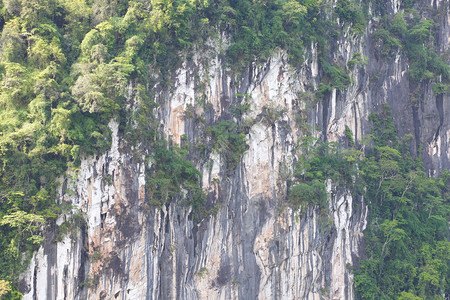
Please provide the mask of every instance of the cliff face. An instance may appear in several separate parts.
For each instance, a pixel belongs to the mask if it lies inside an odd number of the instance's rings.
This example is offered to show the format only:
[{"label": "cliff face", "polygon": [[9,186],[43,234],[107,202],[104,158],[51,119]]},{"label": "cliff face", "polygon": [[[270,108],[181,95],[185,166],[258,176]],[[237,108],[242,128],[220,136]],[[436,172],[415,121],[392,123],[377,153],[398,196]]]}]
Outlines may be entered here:
[{"label": "cliff face", "polygon": [[[202,175],[202,186],[208,197],[208,204],[217,206],[217,213],[195,222],[190,217],[191,209],[180,203],[171,203],[159,208],[149,205],[146,188],[146,170],[152,163],[144,163],[143,154],[124,144],[117,121],[111,120],[112,148],[104,154],[83,159],[79,171],[71,178],[62,179],[60,202],[69,202],[83,214],[86,224],[77,232],[58,238],[50,230],[44,244],[32,259],[29,270],[23,277],[21,287],[25,299],[343,299],[353,299],[352,269],[363,254],[363,234],[369,213],[364,199],[355,196],[346,188],[327,180],[329,207],[327,213],[311,206],[302,213],[284,205],[287,193],[286,178],[291,175],[299,154],[297,144],[307,131],[326,140],[343,142],[346,125],[352,130],[358,143],[370,130],[368,115],[378,110],[384,102],[390,104],[400,137],[411,133],[411,149],[422,149],[421,155],[431,176],[450,167],[449,94],[434,96],[430,85],[423,88],[423,101],[414,104],[410,98],[406,57],[398,54],[392,64],[377,58],[371,36],[372,25],[369,21],[366,33],[357,38],[349,31],[335,42],[332,54],[335,61],[348,62],[355,51],[366,55],[368,63],[351,72],[352,83],[343,91],[334,90],[323,102],[311,104],[303,92],[319,85],[319,68],[316,46],[312,46],[301,68],[294,69],[287,62],[286,54],[279,50],[264,64],[251,66],[238,77],[227,72],[218,46],[211,45],[207,51],[197,55],[174,73],[174,86],[169,89],[152,87],[161,106],[154,112],[166,137],[175,144],[203,142],[202,124],[197,117],[203,116],[207,125],[226,119],[241,122],[245,119],[251,120],[246,136],[248,148],[237,167],[231,171],[225,168],[223,155],[212,150],[206,158],[192,157]],[[440,19],[439,45],[442,53],[449,50],[450,31],[448,10]],[[233,117],[229,108],[236,102],[237,94],[249,98],[250,110],[241,117]],[[397,1],[392,1],[392,13],[399,9]],[[56,224],[61,225],[69,216],[62,215]],[[430,3],[435,6],[445,6],[443,0]],[[130,97],[130,107],[134,106],[134,98]]]}]

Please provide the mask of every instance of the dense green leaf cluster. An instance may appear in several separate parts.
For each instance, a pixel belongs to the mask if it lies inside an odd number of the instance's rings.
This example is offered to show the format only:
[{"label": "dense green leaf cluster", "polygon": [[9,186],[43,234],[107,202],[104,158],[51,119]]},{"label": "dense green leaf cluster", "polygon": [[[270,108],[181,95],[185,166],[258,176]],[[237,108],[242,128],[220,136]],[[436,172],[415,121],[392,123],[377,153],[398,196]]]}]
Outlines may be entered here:
[{"label": "dense green leaf cluster", "polygon": [[221,121],[216,124],[206,129],[206,133],[211,137],[213,145],[213,149],[219,153],[222,154],[225,159],[225,163],[228,171],[232,171],[235,169],[247,147],[246,140],[246,136],[241,132],[241,128],[236,124],[230,121]]},{"label": "dense green leaf cluster", "polygon": [[345,22],[349,22],[352,26],[352,29],[358,33],[361,34],[364,32],[366,24],[366,20],[360,6],[355,2],[347,0],[339,0],[336,4],[335,11],[341,20]]},{"label": "dense green leaf cluster", "polygon": [[[74,54],[69,48],[69,40],[76,44],[78,36],[83,35],[83,25],[87,22],[81,11],[74,7],[75,3],[62,2],[58,5],[51,1],[21,1],[2,1],[0,8],[1,13],[0,62],[0,234],[0,278],[16,283],[17,278],[27,258],[23,254],[36,248],[42,240],[41,231],[46,221],[54,220],[61,211],[55,204],[56,177],[66,170],[69,162],[73,163],[77,161],[81,152],[88,154],[104,150],[108,144],[106,124],[100,122],[97,115],[83,115],[79,107],[73,100],[70,89],[71,76],[67,73]],[[61,14],[72,10],[75,12],[62,28]],[[13,291],[4,297],[17,297],[17,292]]]},{"label": "dense green leaf cluster", "polygon": [[434,45],[434,37],[433,33],[437,26],[433,19],[422,19],[416,10],[411,10],[407,13],[398,13],[393,17],[383,16],[377,30],[374,34],[374,38],[377,42],[381,56],[385,58],[391,57],[400,50],[405,51],[409,61],[410,65],[408,72],[412,82],[416,84],[425,80],[438,79],[442,81],[441,86],[449,85],[450,75],[450,67],[436,52]]},{"label": "dense green leaf cluster", "polygon": [[[301,153],[295,169],[294,175],[296,179],[292,186],[290,187],[288,200],[290,204],[297,208],[301,206],[312,204],[316,204],[323,209],[328,207],[326,192],[325,181],[331,179],[333,183],[342,185],[355,190],[354,182],[357,171],[357,163],[361,160],[363,153],[353,148],[345,149],[339,144],[334,142],[322,142],[321,140],[311,137],[305,137],[300,141],[299,146]],[[351,148],[353,144],[353,139],[352,134],[349,134],[348,142]]]},{"label": "dense green leaf cluster", "polygon": [[361,164],[361,177],[366,189],[365,198],[370,208],[369,223],[365,232],[367,259],[362,262],[360,269],[356,271],[354,284],[359,297],[363,299],[417,299],[442,299],[441,295],[450,293],[450,285],[447,281],[450,274],[450,250],[448,222],[450,215],[450,175],[448,171],[436,178],[430,178],[424,173],[420,160],[412,160],[405,140],[399,141],[389,109],[386,105],[379,114],[373,114],[370,118],[373,124],[373,146]]},{"label": "dense green leaf cluster", "polygon": [[448,223],[450,219],[450,172],[444,171],[438,178],[431,178],[426,175],[419,159],[413,160],[409,152],[408,137],[399,141],[389,108],[386,104],[378,114],[372,114],[370,118],[373,128],[369,146],[365,153],[356,150],[351,131],[346,129],[347,150],[337,143],[324,143],[312,137],[303,138],[299,146],[301,152],[294,174],[296,179],[289,188],[288,203],[296,209],[312,205],[316,205],[325,211],[328,206],[325,185],[326,180],[331,179],[333,183],[347,187],[355,195],[363,197],[369,206],[369,221],[365,233],[367,257],[355,271],[354,282],[358,299],[443,299],[442,295],[450,293],[450,286],[448,280],[450,273],[450,248]]},{"label": "dense green leaf cluster", "polygon": [[[0,46],[0,242],[0,278],[13,282],[16,289],[18,276],[25,262],[23,254],[39,245],[44,224],[52,223],[61,210],[55,203],[57,180],[70,166],[75,170],[81,156],[101,153],[109,148],[110,140],[109,120],[115,118],[121,123],[121,129],[131,133],[132,125],[142,125],[142,130],[149,129],[139,137],[152,138],[156,136],[152,120],[145,121],[154,105],[139,83],[129,89],[129,82],[148,77],[150,63],[154,68],[169,70],[188,40],[193,40],[201,30],[191,30],[190,26],[199,25],[196,18],[192,18],[194,11],[200,12],[207,4],[190,1],[118,1],[11,0],[0,2]],[[139,109],[129,118],[125,109],[125,97],[131,94],[141,98]],[[128,132],[127,137],[134,142],[139,138]],[[14,291],[4,297],[13,297]]]},{"label": "dense green leaf cluster", "polygon": [[[207,41],[215,42],[217,32],[223,35],[229,45],[224,51],[231,70],[240,72],[251,62],[265,61],[277,47],[288,51],[290,63],[295,66],[303,61],[306,48],[313,42],[318,45],[322,79],[316,98],[321,99],[333,89],[345,89],[351,82],[342,64],[327,62],[330,41],[340,34],[335,18],[339,18],[344,27],[352,26],[357,35],[365,31],[366,17],[357,1],[339,0],[333,8],[330,1],[312,0],[113,0],[2,0],[0,5],[0,283],[11,282],[13,290],[5,296],[9,299],[20,296],[16,291],[19,274],[26,263],[27,254],[39,245],[45,224],[51,224],[63,209],[55,203],[58,178],[69,168],[75,170],[82,157],[101,153],[109,148],[111,140],[108,124],[112,118],[119,122],[121,134],[130,145],[146,144],[152,151],[145,161],[150,163],[148,187],[152,204],[161,206],[183,195],[188,205],[193,206],[198,218],[205,214],[205,195],[201,189],[199,173],[188,160],[185,149],[170,147],[159,138],[158,125],[152,114],[158,103],[153,99],[152,88],[170,88],[171,72],[184,60],[189,60],[193,49]],[[441,81],[432,88],[437,95],[448,92],[448,67],[428,44],[433,38],[434,23],[428,20],[420,20],[413,12],[412,16],[400,14],[393,19],[384,18],[376,36],[381,42],[382,55],[389,55],[400,49],[405,50],[411,63],[409,74],[414,82],[441,77]],[[349,150],[344,150],[331,143],[305,141],[305,156],[299,162],[295,183],[290,190],[289,202],[297,207],[310,202],[325,207],[324,180],[330,178],[337,182],[352,185],[361,154],[353,148],[353,142],[348,131]],[[223,155],[228,172],[234,171],[246,149],[245,127],[229,121],[221,121],[208,127],[205,133],[212,143],[212,148]],[[402,166],[403,152],[391,143],[373,151],[374,162],[397,161],[400,170],[407,170]],[[395,129],[383,127],[386,122],[372,117],[375,127],[374,142],[395,141]],[[265,120],[272,125],[283,112],[269,106],[265,111]],[[233,116],[238,119],[251,107],[246,100],[232,109]],[[348,65],[350,69],[365,63],[363,55],[355,53]],[[434,242],[430,241],[431,261],[442,254]],[[404,235],[397,234],[382,253],[387,253]],[[128,111],[126,97],[131,97],[137,101],[135,109]],[[388,175],[400,172],[388,164],[383,171]],[[373,0],[378,11],[382,11],[385,0]],[[419,277],[432,283],[433,270]],[[61,234],[72,231],[72,225],[68,224],[59,229]],[[72,224],[81,224],[82,215],[75,215]],[[399,219],[395,226],[408,234]],[[414,178],[426,178],[418,169]],[[380,186],[380,192],[391,179],[387,178]],[[365,165],[364,174],[372,174],[371,169]],[[444,197],[434,193],[437,203]]]},{"label": "dense green leaf cluster", "polygon": [[320,99],[329,94],[334,89],[338,89],[340,90],[346,88],[350,83],[350,77],[347,73],[342,67],[329,64],[328,62],[323,59],[320,60],[322,66],[324,75],[318,89],[316,96]]},{"label": "dense green leaf cluster", "polygon": [[[221,1],[220,9],[221,17],[224,21],[221,25],[228,29],[232,34],[233,42],[226,52],[228,57],[236,67],[243,67],[243,62],[266,60],[277,46],[289,50],[291,63],[296,66],[303,61],[304,47],[313,41],[320,41],[321,45],[325,43],[326,27],[330,22],[324,18],[321,1],[314,0],[256,1],[242,1]],[[238,66],[235,62],[241,62]]]},{"label": "dense green leaf cluster", "polygon": [[150,194],[151,204],[161,206],[168,203],[176,197],[183,191],[187,194],[185,198],[188,199],[188,205],[192,206],[194,210],[198,215],[195,217],[199,217],[207,213],[204,207],[206,198],[199,184],[201,176],[201,174],[190,161],[185,158],[188,155],[187,150],[176,147],[171,147],[171,149],[167,149],[166,141],[162,140],[157,143],[154,152],[152,166],[148,171],[150,179],[148,180],[147,189]]}]

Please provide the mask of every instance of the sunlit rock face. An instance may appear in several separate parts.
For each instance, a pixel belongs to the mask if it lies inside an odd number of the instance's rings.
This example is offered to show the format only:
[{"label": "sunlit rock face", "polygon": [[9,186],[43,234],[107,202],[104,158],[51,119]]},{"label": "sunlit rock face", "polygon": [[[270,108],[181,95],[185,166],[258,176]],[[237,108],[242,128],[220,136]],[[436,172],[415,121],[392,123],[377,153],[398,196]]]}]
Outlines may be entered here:
[{"label": "sunlit rock face", "polygon": [[[151,149],[137,151],[125,143],[116,120],[111,120],[112,148],[104,154],[83,159],[79,170],[61,179],[60,201],[70,202],[87,222],[78,230],[58,238],[50,228],[45,243],[34,255],[28,271],[23,276],[20,287],[26,299],[354,299],[353,271],[364,254],[363,231],[366,227],[368,212],[365,199],[351,193],[348,188],[327,180],[328,210],[310,206],[302,211],[286,206],[287,184],[300,153],[297,146],[302,136],[311,135],[329,141],[343,142],[346,125],[353,131],[357,145],[370,131],[369,114],[379,111],[383,103],[390,104],[399,136],[411,135],[410,149],[422,149],[421,156],[430,175],[434,175],[450,167],[450,121],[450,100],[448,94],[435,97],[430,86],[425,89],[423,102],[415,103],[410,102],[407,58],[399,53],[392,64],[377,59],[371,35],[373,29],[370,21],[363,36],[355,36],[349,31],[338,39],[331,54],[335,61],[343,65],[351,59],[354,51],[366,55],[368,63],[351,71],[351,84],[343,91],[334,91],[320,103],[310,103],[304,91],[317,89],[320,77],[316,45],[311,46],[301,67],[295,69],[288,64],[286,52],[278,51],[265,63],[251,65],[240,75],[230,73],[213,42],[206,51],[200,51],[174,73],[173,87],[165,89],[157,85],[152,87],[161,106],[153,112],[166,139],[174,144],[202,142],[201,125],[185,112],[202,117],[209,126],[223,120],[239,121],[251,120],[246,136],[248,148],[237,166],[231,171],[226,168],[223,155],[214,151],[201,158],[192,156],[193,161],[202,174],[202,187],[208,196],[208,203],[218,206],[217,213],[201,220],[192,221],[191,208],[176,202],[159,207],[150,206],[146,189],[146,171],[152,164],[143,159]],[[448,12],[440,18],[440,53],[448,51],[450,32]],[[251,108],[241,116],[234,116],[229,109],[234,103],[245,94]],[[400,9],[399,1],[392,0],[392,13]],[[60,225],[69,217],[63,214],[56,223]],[[434,6],[445,5],[443,0],[432,2]],[[133,97],[129,97],[129,104],[133,107]]]}]

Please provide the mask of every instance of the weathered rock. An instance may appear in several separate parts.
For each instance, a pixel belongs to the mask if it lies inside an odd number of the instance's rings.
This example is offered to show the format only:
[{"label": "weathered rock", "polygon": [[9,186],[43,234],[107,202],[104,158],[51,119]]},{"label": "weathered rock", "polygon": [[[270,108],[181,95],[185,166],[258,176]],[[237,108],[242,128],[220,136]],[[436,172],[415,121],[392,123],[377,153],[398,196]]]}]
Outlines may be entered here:
[{"label": "weathered rock", "polygon": [[[223,156],[213,150],[206,159],[198,159],[194,162],[202,173],[202,185],[211,203],[220,205],[218,213],[196,223],[190,217],[191,209],[179,203],[171,203],[159,208],[151,206],[146,198],[145,171],[149,166],[123,143],[116,121],[111,121],[112,148],[104,154],[83,159],[75,179],[66,178],[61,186],[61,201],[69,202],[82,212],[87,223],[74,237],[66,236],[60,242],[50,237],[33,257],[29,270],[23,277],[21,286],[25,299],[326,299],[353,299],[352,269],[363,252],[363,236],[368,212],[364,200],[353,195],[345,188],[328,181],[329,205],[328,212],[312,206],[301,212],[285,206],[287,190],[286,177],[290,176],[299,154],[296,145],[306,131],[330,141],[343,141],[345,126],[351,128],[358,142],[370,131],[369,114],[378,111],[383,102],[390,104],[400,136],[412,134],[411,150],[423,148],[421,155],[430,174],[436,174],[450,167],[450,123],[448,119],[450,108],[449,95],[434,96],[429,85],[425,88],[423,101],[416,104],[410,101],[406,58],[399,53],[392,64],[376,58],[370,34],[373,26],[369,23],[367,32],[359,38],[348,33],[337,40],[333,53],[335,60],[346,63],[357,50],[368,57],[368,64],[351,71],[352,83],[343,91],[334,91],[323,102],[311,105],[299,96],[309,86],[317,87],[319,80],[317,48],[313,45],[304,64],[297,71],[288,65],[285,52],[279,51],[265,64],[252,66],[238,78],[231,76],[215,50],[200,54],[177,70],[172,91],[158,91],[157,98],[162,105],[155,114],[167,139],[179,145],[184,137],[190,142],[197,141],[202,136],[196,123],[184,113],[193,107],[195,115],[204,115],[207,124],[213,124],[220,119],[231,119],[230,106],[239,94],[251,97],[251,109],[240,120],[247,118],[253,121],[247,136],[248,149],[233,173],[225,169]],[[440,52],[449,51],[449,13],[441,16]],[[399,9],[399,0],[391,2],[393,13]],[[268,110],[276,110],[277,119],[268,118]],[[207,105],[197,105],[198,97],[203,95]],[[445,0],[433,1],[433,5],[445,5]],[[66,216],[60,216],[59,225],[65,221]]]}]

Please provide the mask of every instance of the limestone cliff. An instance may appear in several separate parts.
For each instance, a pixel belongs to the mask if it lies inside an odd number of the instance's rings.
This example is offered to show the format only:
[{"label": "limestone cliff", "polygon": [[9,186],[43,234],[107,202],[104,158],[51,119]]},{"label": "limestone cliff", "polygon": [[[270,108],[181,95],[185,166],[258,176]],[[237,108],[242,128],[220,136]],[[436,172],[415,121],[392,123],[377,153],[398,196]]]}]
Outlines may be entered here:
[{"label": "limestone cliff", "polygon": [[[422,149],[421,155],[430,174],[435,174],[450,167],[450,121],[450,101],[448,93],[435,97],[429,85],[423,88],[423,101],[416,103],[410,102],[407,58],[398,53],[393,63],[387,63],[376,56],[372,36],[372,24],[370,20],[365,33],[358,37],[347,28],[333,45],[331,59],[345,65],[356,51],[366,56],[368,63],[351,71],[351,84],[342,91],[334,90],[324,101],[312,104],[305,99],[305,91],[317,89],[321,74],[315,45],[311,46],[301,67],[293,68],[288,64],[286,52],[276,51],[266,63],[250,65],[240,76],[228,71],[218,44],[228,39],[223,35],[175,72],[171,88],[151,87],[160,106],[154,113],[166,138],[174,144],[209,142],[201,130],[221,120],[251,121],[246,135],[248,148],[236,168],[231,171],[224,167],[224,156],[216,151],[209,152],[206,158],[191,157],[202,174],[202,187],[208,197],[208,205],[217,207],[217,213],[201,220],[190,218],[191,209],[179,203],[170,203],[160,208],[149,205],[146,188],[146,171],[152,165],[141,158],[145,155],[125,144],[116,120],[111,120],[112,140],[111,149],[102,155],[83,159],[79,171],[71,178],[62,179],[60,201],[70,202],[83,214],[86,224],[74,235],[67,235],[58,241],[50,229],[45,243],[33,257],[28,272],[23,276],[21,287],[25,299],[353,299],[352,269],[363,254],[363,237],[368,211],[363,198],[352,195],[348,189],[328,180],[329,210],[325,213],[312,206],[300,213],[285,205],[287,192],[286,178],[291,175],[299,154],[297,144],[306,131],[329,141],[343,141],[346,125],[352,130],[358,143],[370,130],[368,115],[378,110],[384,102],[390,104],[400,137],[412,133],[411,149]],[[441,53],[448,51],[450,41],[449,12],[440,17],[439,45]],[[241,116],[233,116],[229,109],[244,97],[250,99],[250,110]],[[399,1],[391,1],[392,14],[399,9]],[[445,7],[446,0],[432,1],[431,5]],[[62,224],[69,216],[61,215],[57,223]],[[134,98],[129,96],[130,107],[134,106]]]}]

